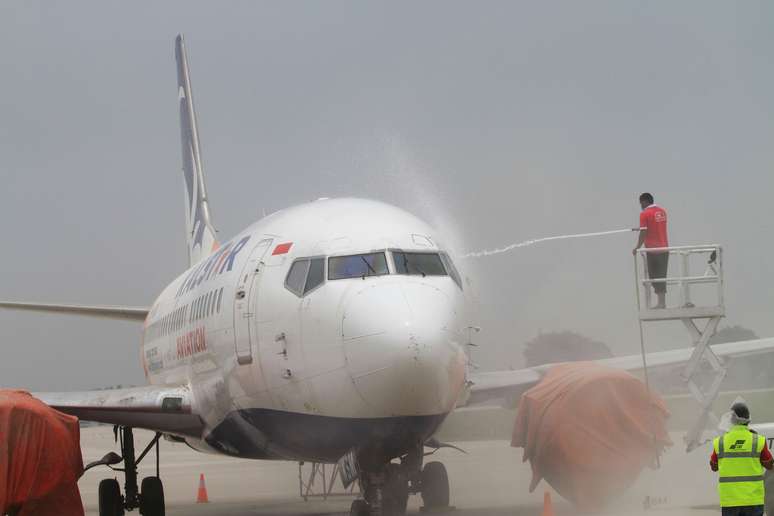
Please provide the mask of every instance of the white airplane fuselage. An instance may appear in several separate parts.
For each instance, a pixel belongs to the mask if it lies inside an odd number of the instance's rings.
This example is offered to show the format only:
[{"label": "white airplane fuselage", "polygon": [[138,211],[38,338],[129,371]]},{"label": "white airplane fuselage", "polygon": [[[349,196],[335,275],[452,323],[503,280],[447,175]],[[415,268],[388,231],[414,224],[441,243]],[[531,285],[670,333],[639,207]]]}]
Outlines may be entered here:
[{"label": "white airplane fuselage", "polygon": [[[462,282],[430,226],[405,211],[383,203],[358,199],[325,199],[283,210],[255,223],[173,281],[156,299],[145,323],[141,353],[144,370],[150,384],[190,385],[193,411],[201,416],[206,427],[202,440],[185,439],[194,448],[242,457],[334,461],[352,448],[377,445],[386,455],[396,456],[430,437],[457,402],[466,382],[465,328],[469,326]],[[448,274],[406,274],[397,264],[396,251],[442,255]],[[373,262],[362,275],[351,276],[365,256]],[[298,279],[303,273],[306,281],[299,289]]]}]

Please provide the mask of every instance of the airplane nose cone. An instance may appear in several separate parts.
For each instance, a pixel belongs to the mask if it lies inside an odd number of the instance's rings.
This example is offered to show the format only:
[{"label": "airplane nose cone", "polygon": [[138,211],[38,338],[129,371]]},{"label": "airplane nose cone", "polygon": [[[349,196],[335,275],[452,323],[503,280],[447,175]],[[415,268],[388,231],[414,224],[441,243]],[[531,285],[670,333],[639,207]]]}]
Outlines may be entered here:
[{"label": "airplane nose cone", "polygon": [[452,410],[463,386],[466,359],[460,340],[456,313],[451,299],[437,288],[420,283],[385,284],[366,287],[351,298],[346,306],[342,324],[342,337],[349,373],[360,396],[374,410],[374,417],[432,415],[445,414]]}]

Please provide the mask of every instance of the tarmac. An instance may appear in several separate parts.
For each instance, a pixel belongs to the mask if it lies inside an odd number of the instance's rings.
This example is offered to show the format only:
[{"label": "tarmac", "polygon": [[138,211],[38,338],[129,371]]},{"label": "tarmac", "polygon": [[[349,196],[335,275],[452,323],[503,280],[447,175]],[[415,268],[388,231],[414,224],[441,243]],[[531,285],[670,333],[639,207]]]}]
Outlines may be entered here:
[{"label": "tarmac", "polygon": [[[183,444],[161,441],[161,477],[164,483],[168,516],[342,515],[348,514],[352,496],[301,499],[299,488],[299,467],[298,463],[245,460],[199,453]],[[433,513],[438,515],[470,516],[541,515],[545,491],[551,493],[556,516],[577,515],[576,510],[542,482],[532,494],[528,492],[531,473],[529,465],[521,461],[521,450],[512,448],[504,439],[472,442],[458,443],[468,454],[448,449],[439,450],[430,460],[441,460],[446,466],[450,477],[452,510]],[[665,516],[719,514],[714,476],[708,468],[709,450],[702,448],[688,454],[680,446],[682,435],[673,433],[674,447],[665,454],[658,469],[644,471],[635,485],[609,506],[603,514]],[[111,426],[82,428],[81,439],[84,462],[89,462],[116,448]],[[100,479],[116,477],[123,487],[123,476],[104,467],[89,470],[80,480],[79,485],[87,515],[97,515],[97,488]],[[139,479],[155,473],[155,457],[152,451],[139,466]],[[200,473],[204,474],[209,502],[196,504]],[[151,432],[135,431],[135,445],[139,453],[152,436]],[[421,497],[413,496],[409,502],[409,514],[420,514]],[[308,463],[303,471],[308,475],[311,467]],[[342,489],[337,481],[334,491]]]}]

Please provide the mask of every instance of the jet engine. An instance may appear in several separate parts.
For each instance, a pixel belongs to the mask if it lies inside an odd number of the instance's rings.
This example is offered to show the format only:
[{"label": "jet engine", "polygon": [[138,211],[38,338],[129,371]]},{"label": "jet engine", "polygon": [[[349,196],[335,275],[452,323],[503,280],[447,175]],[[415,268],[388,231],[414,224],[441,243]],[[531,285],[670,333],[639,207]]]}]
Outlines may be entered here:
[{"label": "jet engine", "polygon": [[648,390],[643,382],[630,373],[589,362],[561,364],[551,367],[541,382],[522,395],[513,431],[512,446],[524,448],[523,460],[530,462],[532,471],[531,492],[543,478],[562,496],[586,512],[600,509],[612,498],[630,486],[645,467],[654,466],[665,449],[672,444],[666,429],[666,423],[669,413],[662,398]]}]

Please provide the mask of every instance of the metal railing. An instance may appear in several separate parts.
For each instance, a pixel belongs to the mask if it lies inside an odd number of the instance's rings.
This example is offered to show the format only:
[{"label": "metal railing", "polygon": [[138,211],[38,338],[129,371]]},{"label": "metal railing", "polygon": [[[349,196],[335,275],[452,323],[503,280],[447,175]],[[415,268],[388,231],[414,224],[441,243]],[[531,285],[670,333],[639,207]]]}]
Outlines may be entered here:
[{"label": "metal railing", "polygon": [[[723,254],[721,245],[704,245],[655,248],[639,248],[635,256],[635,268],[637,291],[641,315],[645,315],[647,319],[695,317],[709,317],[717,315],[724,315],[724,303]],[[676,274],[667,274],[663,277],[650,277],[647,268],[647,256],[652,253],[668,253],[671,270],[678,269]],[[668,287],[676,285],[679,298],[677,303],[668,303],[666,309],[653,309],[653,284],[664,283],[667,287],[667,292],[672,294],[673,299],[675,290]],[[714,285],[714,289],[707,289],[711,296],[705,302],[694,304],[692,288],[698,285]],[[697,260],[700,256],[703,272],[697,274]]]}]

